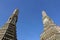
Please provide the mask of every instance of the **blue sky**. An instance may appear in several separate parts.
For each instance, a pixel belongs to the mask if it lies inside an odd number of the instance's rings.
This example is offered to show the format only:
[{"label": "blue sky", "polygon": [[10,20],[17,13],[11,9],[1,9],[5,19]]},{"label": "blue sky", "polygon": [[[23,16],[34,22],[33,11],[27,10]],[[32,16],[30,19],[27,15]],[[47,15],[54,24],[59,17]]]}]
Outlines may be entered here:
[{"label": "blue sky", "polygon": [[43,31],[42,17],[42,13],[41,15],[42,10],[45,10],[46,11],[48,16],[53,19],[56,24],[59,25],[60,25],[60,0],[0,0],[0,26],[2,27],[6,22],[12,13],[15,8],[18,8],[20,12],[19,11],[19,16],[17,24],[17,39],[20,40],[40,40],[40,35]]}]

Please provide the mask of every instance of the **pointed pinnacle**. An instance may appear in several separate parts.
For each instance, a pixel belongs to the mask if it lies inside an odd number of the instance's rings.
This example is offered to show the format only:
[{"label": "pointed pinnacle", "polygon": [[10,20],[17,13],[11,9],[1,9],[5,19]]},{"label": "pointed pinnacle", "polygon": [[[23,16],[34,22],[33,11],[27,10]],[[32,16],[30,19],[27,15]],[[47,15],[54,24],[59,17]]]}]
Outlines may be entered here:
[{"label": "pointed pinnacle", "polygon": [[13,12],[13,13],[9,18],[7,22],[8,23],[12,22],[11,21],[15,16],[18,17],[19,10],[17,9],[16,8]]},{"label": "pointed pinnacle", "polygon": [[18,15],[19,10],[16,8],[13,13],[13,14]]},{"label": "pointed pinnacle", "polygon": [[43,9],[42,14],[43,18],[44,17],[48,15],[46,13]]}]

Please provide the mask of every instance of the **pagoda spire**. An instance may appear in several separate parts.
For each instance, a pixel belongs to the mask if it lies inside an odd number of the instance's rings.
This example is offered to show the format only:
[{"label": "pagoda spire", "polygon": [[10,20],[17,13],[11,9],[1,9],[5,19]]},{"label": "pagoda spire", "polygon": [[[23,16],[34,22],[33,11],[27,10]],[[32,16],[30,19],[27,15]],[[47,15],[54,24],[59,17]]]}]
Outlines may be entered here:
[{"label": "pagoda spire", "polygon": [[16,24],[18,17],[19,10],[17,9],[16,8],[13,12],[13,13],[9,18],[7,22],[8,23],[10,23],[14,25]]},{"label": "pagoda spire", "polygon": [[0,40],[17,40],[16,29],[16,25],[18,18],[18,9],[15,9],[13,13],[9,18],[7,22],[7,24],[6,22],[0,30]]},{"label": "pagoda spire", "polygon": [[42,16],[44,28],[44,30],[48,28],[49,26],[54,25],[55,25],[52,19],[47,15],[45,11],[42,11]]}]

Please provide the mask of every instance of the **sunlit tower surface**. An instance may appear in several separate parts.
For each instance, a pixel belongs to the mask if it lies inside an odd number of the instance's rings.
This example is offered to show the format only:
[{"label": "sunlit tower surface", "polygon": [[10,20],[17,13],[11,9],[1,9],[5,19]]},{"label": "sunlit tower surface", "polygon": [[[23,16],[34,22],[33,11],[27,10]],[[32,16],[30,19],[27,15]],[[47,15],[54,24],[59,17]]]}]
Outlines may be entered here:
[{"label": "sunlit tower surface", "polygon": [[18,14],[19,10],[17,9],[15,9],[13,13],[9,18],[7,22],[4,24],[2,28],[0,28],[0,40],[17,40],[16,31],[16,25],[18,18]]},{"label": "sunlit tower surface", "polygon": [[42,11],[42,15],[43,25],[44,27],[42,28],[44,28],[43,32],[40,36],[40,40],[60,40],[60,27],[56,25],[52,19],[48,16],[47,15],[45,11]]}]

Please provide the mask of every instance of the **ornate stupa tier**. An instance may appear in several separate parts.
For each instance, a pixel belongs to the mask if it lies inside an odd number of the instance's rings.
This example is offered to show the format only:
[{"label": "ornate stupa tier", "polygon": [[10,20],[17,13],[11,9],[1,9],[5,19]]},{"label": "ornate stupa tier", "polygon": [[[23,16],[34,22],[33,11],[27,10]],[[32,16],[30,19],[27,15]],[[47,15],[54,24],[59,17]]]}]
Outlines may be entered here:
[{"label": "ornate stupa tier", "polygon": [[15,9],[15,10],[11,16],[9,18],[7,22],[8,23],[4,23],[6,24],[1,28],[0,29],[0,40],[17,40],[16,31],[16,26],[18,15],[18,9]]},{"label": "ornate stupa tier", "polygon": [[56,26],[55,25],[53,21],[50,17],[48,17],[45,11],[42,11],[42,16],[44,28],[45,31],[48,27],[49,29],[49,26],[54,26],[52,25]]},{"label": "ornate stupa tier", "polygon": [[60,26],[58,26],[54,23],[50,17],[48,17],[45,11],[42,11],[42,16],[43,22],[44,28],[43,26],[44,30],[43,33],[39,36],[41,37],[40,40],[60,40]]}]

